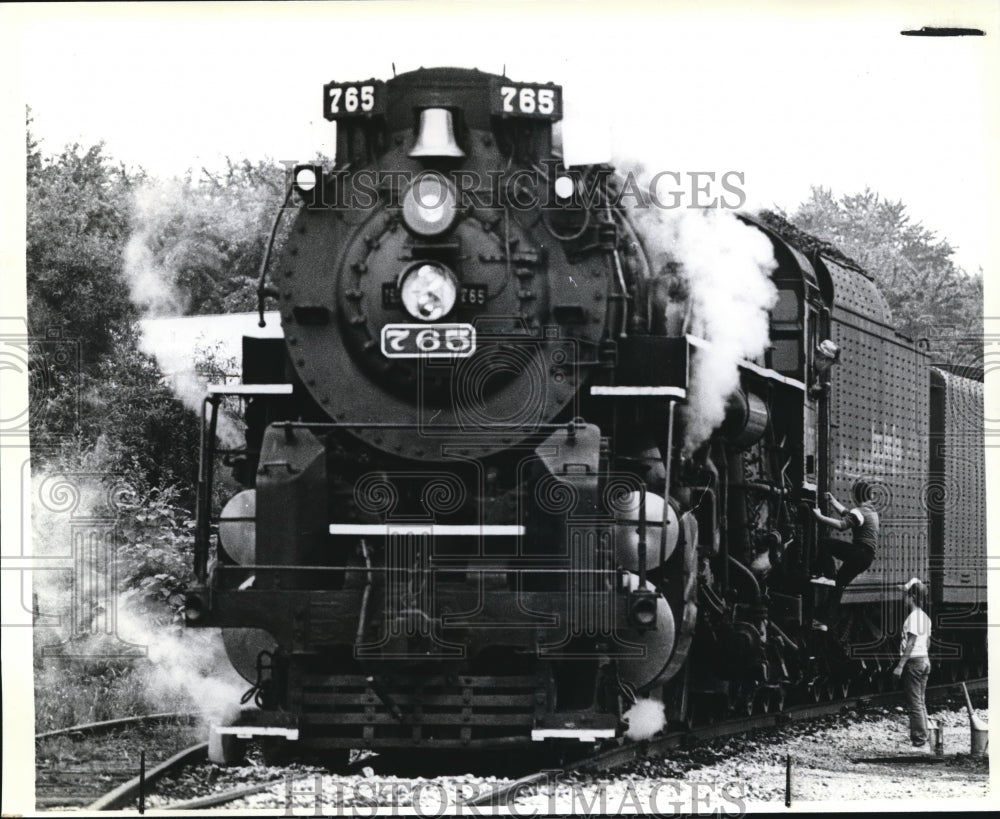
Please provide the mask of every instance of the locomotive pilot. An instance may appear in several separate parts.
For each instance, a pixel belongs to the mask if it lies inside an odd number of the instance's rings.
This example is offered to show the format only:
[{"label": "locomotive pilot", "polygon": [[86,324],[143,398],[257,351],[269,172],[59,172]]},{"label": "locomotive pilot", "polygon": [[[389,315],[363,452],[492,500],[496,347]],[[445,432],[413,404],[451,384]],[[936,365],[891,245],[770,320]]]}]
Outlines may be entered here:
[{"label": "locomotive pilot", "polygon": [[[836,530],[842,531],[853,530],[852,543],[829,537],[820,539],[817,562],[822,575],[812,578],[812,583],[834,586],[827,610],[827,620],[835,617],[844,589],[873,563],[878,546],[879,516],[870,503],[871,488],[865,481],[857,481],[852,490],[857,506],[848,510],[828,491],[826,497],[830,505],[840,517],[836,518],[827,516],[817,507],[813,509],[814,516],[822,523]],[[826,630],[826,625],[818,619],[813,626],[820,630]],[[834,558],[841,560],[841,567],[834,574]]]}]

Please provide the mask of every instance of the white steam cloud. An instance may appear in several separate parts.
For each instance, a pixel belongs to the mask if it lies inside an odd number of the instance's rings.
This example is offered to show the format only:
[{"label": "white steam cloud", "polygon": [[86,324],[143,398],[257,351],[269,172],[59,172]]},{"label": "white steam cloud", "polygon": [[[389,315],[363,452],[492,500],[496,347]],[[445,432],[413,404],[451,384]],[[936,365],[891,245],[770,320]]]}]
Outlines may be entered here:
[{"label": "white steam cloud", "polygon": [[[242,331],[230,316],[195,316],[185,317],[145,319],[140,322],[141,334],[139,342],[140,349],[155,359],[164,378],[174,394],[186,407],[199,414],[209,383],[216,383],[239,378],[238,356],[240,352],[236,344],[241,338]],[[225,404],[218,415],[217,436],[224,446],[232,448],[241,446],[244,442],[240,426],[226,410]],[[256,325],[256,315],[242,324]],[[210,366],[199,372],[198,362]]]},{"label": "white steam cloud", "polygon": [[769,344],[768,312],[777,301],[777,291],[770,277],[776,266],[770,241],[762,232],[738,220],[731,212],[717,209],[666,209],[653,207],[631,211],[650,254],[655,275],[668,278],[662,292],[681,290],[688,304],[679,317],[677,299],[666,305],[668,324],[676,326],[681,318],[686,332],[710,343],[693,353],[686,406],[683,413],[687,426],[682,448],[688,455],[700,446],[724,420],[727,400],[739,385],[739,362],[760,358]]},{"label": "white steam cloud", "polygon": [[229,724],[238,716],[240,709],[240,698],[249,685],[232,667],[227,657],[220,633],[215,630],[188,630],[178,634],[165,632],[119,606],[118,634],[127,641],[145,646],[151,664],[145,680],[147,698],[157,702],[169,702],[180,698],[191,703],[205,724]]},{"label": "white steam cloud", "polygon": [[666,722],[663,702],[651,699],[639,699],[623,716],[630,723],[625,736],[632,740],[639,741],[651,737],[663,729]]},{"label": "white steam cloud", "polygon": [[[124,269],[132,301],[141,309],[139,348],[155,359],[173,392],[186,407],[199,414],[209,381],[218,381],[223,373],[238,375],[237,359],[220,353],[221,337],[212,328],[213,317],[183,317],[190,305],[190,298],[181,281],[182,271],[192,268],[204,272],[222,266],[217,250],[206,234],[206,225],[221,235],[236,235],[243,226],[231,203],[216,202],[209,197],[198,196],[178,181],[143,185],[134,192],[132,233],[124,250]],[[237,424],[224,412],[220,412],[217,434],[224,446],[237,447],[243,442]],[[212,365],[213,375],[199,370],[198,363]]]},{"label": "white steam cloud", "polygon": [[171,219],[186,206],[185,190],[179,182],[144,185],[136,190],[133,197],[133,230],[124,252],[124,268],[133,302],[149,317],[181,315],[187,307],[188,299],[179,286],[177,261],[186,251],[185,243],[180,243],[166,253],[161,244],[165,229]]},{"label": "white steam cloud", "polygon": [[686,411],[687,428],[684,446],[688,454],[706,440],[724,419],[727,398],[739,387],[739,362],[762,356],[769,343],[768,312],[776,303],[777,291],[769,276],[776,266],[771,244],[765,235],[724,211],[686,211],[677,222],[675,244],[689,292],[692,334],[710,342],[710,346],[698,349],[693,358]]},{"label": "white steam cloud", "polygon": [[[241,695],[249,686],[229,664],[218,630],[178,630],[168,623],[169,609],[157,612],[128,605],[128,595],[113,582],[122,573],[116,541],[121,516],[142,514],[141,504],[127,485],[109,482],[99,451],[93,450],[65,473],[39,470],[32,474],[32,554],[49,559],[54,570],[32,572],[35,651],[40,655],[35,664],[36,710],[47,728],[97,719],[98,708],[118,716],[147,712],[179,710],[196,712],[205,724],[228,721],[239,712]],[[102,668],[107,661],[120,668],[131,666],[130,683],[112,692],[81,682],[79,668]],[[105,703],[89,702],[96,696],[112,697]]]}]

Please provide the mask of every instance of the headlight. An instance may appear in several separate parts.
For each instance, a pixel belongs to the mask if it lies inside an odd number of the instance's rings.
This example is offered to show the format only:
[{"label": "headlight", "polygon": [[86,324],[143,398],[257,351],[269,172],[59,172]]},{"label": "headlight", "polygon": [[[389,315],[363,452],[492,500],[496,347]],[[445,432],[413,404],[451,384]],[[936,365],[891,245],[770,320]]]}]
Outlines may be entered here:
[{"label": "headlight", "polygon": [[453,185],[443,176],[435,172],[426,172],[419,175],[405,192],[403,199],[403,219],[409,229],[422,236],[436,236],[448,230],[454,222],[457,214],[456,195]]},{"label": "headlight", "polygon": [[450,312],[455,303],[457,295],[457,282],[453,273],[441,264],[425,262],[417,265],[404,272],[400,284],[401,299],[406,310],[414,317],[423,321],[435,321]]}]

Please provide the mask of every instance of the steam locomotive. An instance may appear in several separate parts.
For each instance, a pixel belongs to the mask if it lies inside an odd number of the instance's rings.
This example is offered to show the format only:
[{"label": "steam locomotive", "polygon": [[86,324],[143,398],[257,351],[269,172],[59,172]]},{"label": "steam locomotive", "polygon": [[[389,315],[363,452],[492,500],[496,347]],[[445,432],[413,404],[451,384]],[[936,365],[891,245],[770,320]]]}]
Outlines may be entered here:
[{"label": "steam locomotive", "polygon": [[[324,87],[324,116],[336,124],[336,166],[297,165],[283,210],[296,211],[287,240],[259,294],[277,303],[284,338],[244,338],[242,383],[212,386],[204,403],[193,586],[185,599],[188,626],[221,628],[232,664],[247,679],[256,707],[213,732],[213,757],[230,760],[238,738],[263,737],[267,751],[345,754],[351,748],[473,748],[607,742],[623,735],[637,697],[663,702],[667,719],[684,723],[713,714],[780,708],[787,698],[818,698],[891,682],[901,616],[896,584],[916,575],[930,582],[938,621],[934,649],[941,675],[986,663],[982,373],[933,365],[926,350],[894,331],[886,302],[869,275],[829,249],[802,250],[783,226],[741,215],[740,228],[764,239],[774,255],[768,344],[760,356],[732,362],[738,380],[709,439],[686,446],[696,413],[690,390],[714,343],[695,334],[683,284],[683,261],[657,259],[608,166],[564,167],[552,135],[562,111],[562,89],[471,70],[441,68]],[[813,583],[819,532],[811,511],[828,491],[845,500],[858,480],[866,481],[883,522],[879,557],[845,593],[838,620],[825,633],[810,626],[829,589]],[[246,446],[224,448],[215,440],[221,407],[235,394],[245,407]],[[231,467],[239,492],[219,500],[219,458]]]}]

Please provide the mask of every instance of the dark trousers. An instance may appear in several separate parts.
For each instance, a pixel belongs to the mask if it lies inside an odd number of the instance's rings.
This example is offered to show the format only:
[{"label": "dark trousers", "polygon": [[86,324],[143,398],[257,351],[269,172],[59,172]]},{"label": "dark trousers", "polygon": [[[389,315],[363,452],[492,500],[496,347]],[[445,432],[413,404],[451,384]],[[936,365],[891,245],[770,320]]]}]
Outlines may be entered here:
[{"label": "dark trousers", "polygon": [[[875,554],[874,550],[861,544],[828,538],[820,539],[817,564],[823,575],[835,579],[836,586],[831,591],[826,614],[832,618],[836,613],[844,590],[853,580],[870,566],[874,559]],[[840,569],[835,571],[834,557],[842,561]]]},{"label": "dark trousers", "polygon": [[909,722],[911,741],[914,746],[921,746],[928,740],[928,718],[926,709],[925,692],[930,669],[930,662],[925,658],[911,658],[906,662],[902,675],[902,680]]},{"label": "dark trousers", "polygon": [[[830,538],[824,538],[820,540],[819,559],[819,567],[825,576],[834,578],[839,589],[846,588],[853,580],[870,566],[874,559],[874,550],[866,546],[852,542],[847,542]],[[833,557],[843,561],[840,568],[834,576],[834,566]]]}]

